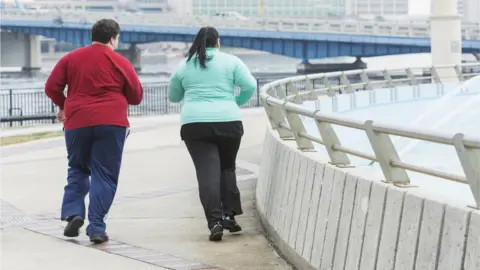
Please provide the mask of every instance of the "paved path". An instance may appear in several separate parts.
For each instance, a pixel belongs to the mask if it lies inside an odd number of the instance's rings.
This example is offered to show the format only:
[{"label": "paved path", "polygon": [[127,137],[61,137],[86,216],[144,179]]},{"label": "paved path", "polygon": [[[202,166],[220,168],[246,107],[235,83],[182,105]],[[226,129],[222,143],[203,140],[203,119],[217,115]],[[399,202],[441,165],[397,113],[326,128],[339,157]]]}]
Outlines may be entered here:
[{"label": "paved path", "polygon": [[62,237],[64,223],[58,222],[59,210],[66,173],[66,156],[62,137],[1,148],[1,260],[0,270],[57,269],[114,269],[256,269],[291,269],[277,254],[262,235],[260,226],[254,217],[253,206],[255,183],[266,124],[263,112],[258,109],[244,110],[245,135],[240,153],[237,172],[245,211],[238,219],[245,231],[238,235],[225,235],[224,241],[217,243],[208,242],[208,232],[198,196],[194,167],[186,150],[179,137],[178,116],[154,117],[144,120],[132,121],[132,133],[127,142],[118,193],[107,222],[111,242],[93,247],[84,234],[75,241]]}]

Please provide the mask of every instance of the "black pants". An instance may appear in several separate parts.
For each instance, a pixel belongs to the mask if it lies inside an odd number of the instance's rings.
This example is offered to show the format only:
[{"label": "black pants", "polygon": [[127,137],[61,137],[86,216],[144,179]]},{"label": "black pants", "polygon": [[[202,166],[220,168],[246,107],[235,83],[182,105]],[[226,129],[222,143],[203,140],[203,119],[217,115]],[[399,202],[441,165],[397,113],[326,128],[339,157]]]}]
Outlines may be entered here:
[{"label": "black pants", "polygon": [[243,214],[240,198],[240,193],[237,184],[236,176],[235,172],[236,166],[235,162],[241,141],[241,137],[229,137],[216,135],[202,138],[190,139],[184,139],[185,143],[195,166],[197,178],[199,186],[200,199],[205,213],[209,228],[212,228],[217,222],[222,220],[222,215],[239,215]]}]

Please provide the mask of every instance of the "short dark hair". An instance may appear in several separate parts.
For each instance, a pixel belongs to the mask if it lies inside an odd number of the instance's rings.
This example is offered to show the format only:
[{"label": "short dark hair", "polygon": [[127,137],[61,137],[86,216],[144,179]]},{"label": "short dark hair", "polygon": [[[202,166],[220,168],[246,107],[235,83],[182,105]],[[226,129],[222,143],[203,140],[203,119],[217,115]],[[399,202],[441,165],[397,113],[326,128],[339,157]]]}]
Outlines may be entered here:
[{"label": "short dark hair", "polygon": [[218,41],[219,35],[217,30],[213,27],[207,26],[209,27],[202,27],[197,34],[187,54],[188,59],[186,60],[189,61],[195,54],[198,57],[194,61],[198,60],[202,68],[206,68],[205,63],[207,59],[206,52],[206,48],[212,48],[216,46]]},{"label": "short dark hair", "polygon": [[92,42],[99,42],[105,44],[106,44],[110,41],[112,37],[117,39],[117,37],[120,32],[120,28],[119,24],[115,21],[111,19],[102,19],[98,21],[92,26],[91,32],[91,36]]}]

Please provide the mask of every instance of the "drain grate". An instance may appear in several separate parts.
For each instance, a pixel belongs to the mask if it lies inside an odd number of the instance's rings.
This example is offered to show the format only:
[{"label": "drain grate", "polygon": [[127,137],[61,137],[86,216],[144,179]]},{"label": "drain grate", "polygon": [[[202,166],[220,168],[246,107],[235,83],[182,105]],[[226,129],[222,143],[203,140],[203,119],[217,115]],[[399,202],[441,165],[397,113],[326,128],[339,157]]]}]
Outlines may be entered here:
[{"label": "drain grate", "polygon": [[29,218],[22,212],[22,211],[5,201],[1,200],[0,201],[0,229],[13,228],[21,227],[24,224],[33,220]]},{"label": "drain grate", "polygon": [[9,216],[5,217],[3,214],[2,217],[0,219],[0,228],[1,230],[15,228],[23,227],[24,224],[32,222],[32,219],[29,218],[23,215],[21,216]]},{"label": "drain grate", "polygon": [[96,249],[110,254],[124,257],[160,267],[163,269],[180,270],[226,270],[214,266],[168,254],[157,251],[139,247],[122,242],[113,240],[100,245],[92,245],[87,236],[83,234],[76,238],[66,239],[63,235],[63,228],[59,222],[54,222],[51,221],[38,224],[30,224],[24,227],[27,230],[66,241],[75,244],[90,248]]}]

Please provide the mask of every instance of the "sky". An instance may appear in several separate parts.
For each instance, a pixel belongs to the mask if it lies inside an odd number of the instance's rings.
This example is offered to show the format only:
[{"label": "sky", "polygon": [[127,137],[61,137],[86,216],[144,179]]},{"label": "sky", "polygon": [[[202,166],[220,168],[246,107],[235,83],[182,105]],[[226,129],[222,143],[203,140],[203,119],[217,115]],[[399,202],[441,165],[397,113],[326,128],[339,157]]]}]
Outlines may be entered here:
[{"label": "sky", "polygon": [[432,0],[409,0],[409,13],[412,14],[430,14],[430,1]]}]

